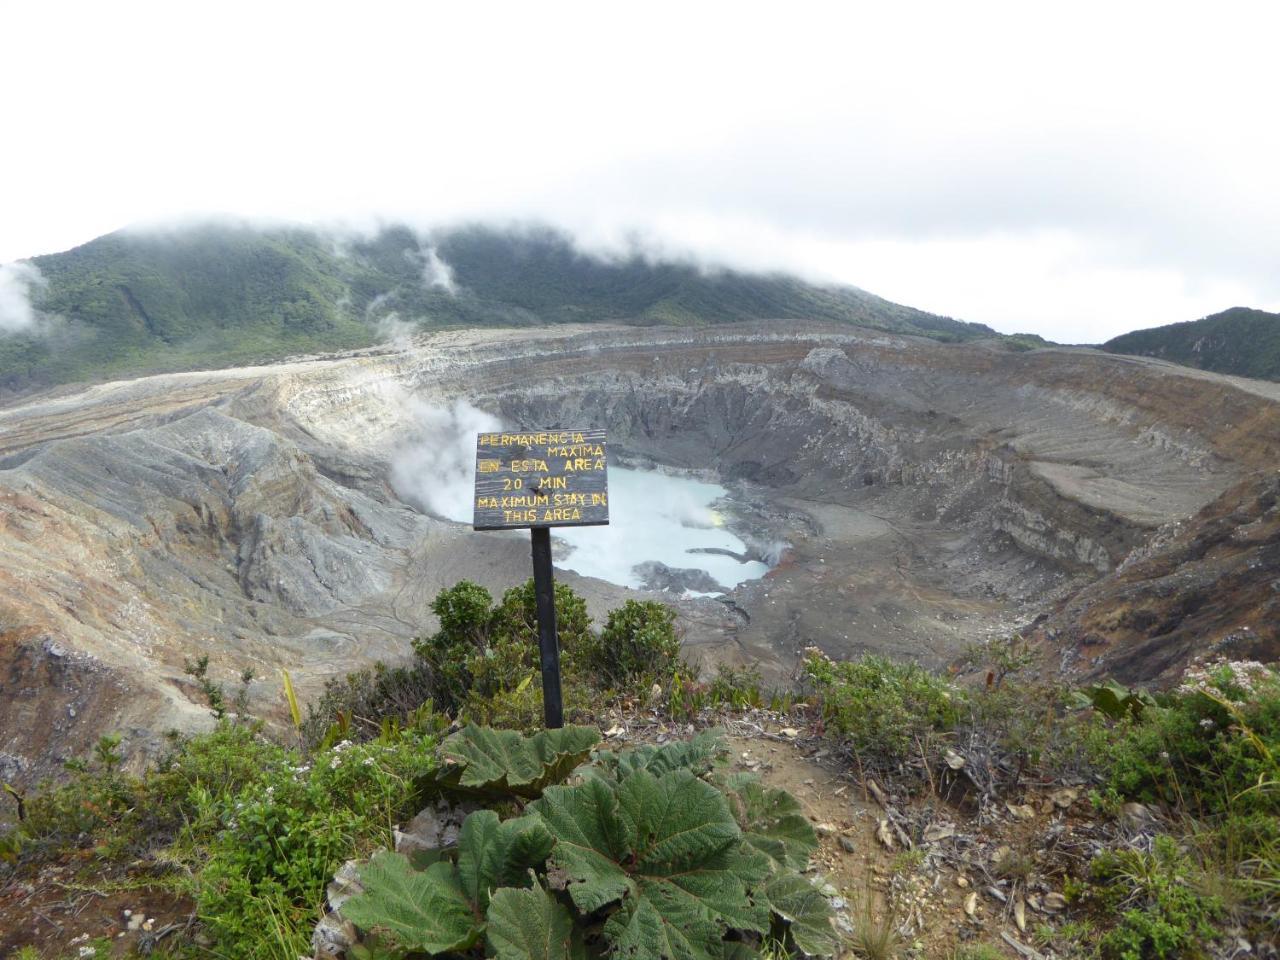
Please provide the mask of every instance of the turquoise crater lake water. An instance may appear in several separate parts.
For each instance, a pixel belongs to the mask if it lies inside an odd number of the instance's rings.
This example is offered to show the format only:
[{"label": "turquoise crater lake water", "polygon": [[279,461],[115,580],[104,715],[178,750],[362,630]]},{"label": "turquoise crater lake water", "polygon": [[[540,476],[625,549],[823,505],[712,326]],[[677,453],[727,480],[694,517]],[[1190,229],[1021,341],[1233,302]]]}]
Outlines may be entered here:
[{"label": "turquoise crater lake water", "polygon": [[636,569],[645,563],[659,563],[673,570],[701,570],[719,587],[690,592],[717,594],[764,575],[769,569],[765,563],[728,555],[746,553],[747,545],[727,528],[716,504],[728,496],[728,490],[717,484],[649,470],[612,467],[608,468],[610,524],[604,527],[554,528],[553,536],[571,547],[571,552],[556,561],[560,568],[635,589],[646,585],[644,576]]}]

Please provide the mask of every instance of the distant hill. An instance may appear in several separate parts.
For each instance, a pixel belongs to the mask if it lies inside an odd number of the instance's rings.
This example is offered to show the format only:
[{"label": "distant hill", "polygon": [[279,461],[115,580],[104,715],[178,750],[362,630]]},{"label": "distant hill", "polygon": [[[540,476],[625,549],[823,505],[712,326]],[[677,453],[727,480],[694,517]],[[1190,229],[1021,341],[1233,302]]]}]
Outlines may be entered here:
[{"label": "distant hill", "polygon": [[638,255],[613,260],[581,253],[567,235],[545,228],[504,231],[477,226],[423,233],[392,226],[373,236],[339,238],[306,228],[255,229],[227,224],[157,231],[122,230],[63,253],[33,258],[45,281],[37,290],[36,306],[48,319],[39,332],[0,336],[0,388],[12,390],[165,370],[192,369],[266,360],[308,352],[364,346],[386,339],[391,317],[414,328],[614,321],[637,324],[707,324],[756,319],[836,321],[950,341],[996,336],[992,329],[900,306],[852,287],[815,285],[787,275],[704,270],[690,263],[657,261]]},{"label": "distant hill", "polygon": [[1242,307],[1236,307],[1198,320],[1132,332],[1118,337],[1102,345],[1104,349],[1112,352],[1153,357],[1216,372],[1280,381],[1280,314]]}]

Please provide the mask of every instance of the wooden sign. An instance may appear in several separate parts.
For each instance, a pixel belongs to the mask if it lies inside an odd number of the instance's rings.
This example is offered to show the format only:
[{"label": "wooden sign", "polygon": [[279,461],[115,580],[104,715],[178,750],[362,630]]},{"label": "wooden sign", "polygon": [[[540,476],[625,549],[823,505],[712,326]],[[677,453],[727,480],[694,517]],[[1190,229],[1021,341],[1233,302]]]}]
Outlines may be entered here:
[{"label": "wooden sign", "polygon": [[606,525],[608,521],[606,436],[604,430],[547,430],[505,433],[478,434],[473,527],[478,531],[530,527],[545,723],[550,730],[564,725],[558,638],[554,597],[554,580],[549,527],[558,526]]},{"label": "wooden sign", "polygon": [[554,430],[478,434],[477,444],[474,513],[474,530],[569,526],[606,525],[609,521],[608,506],[606,436],[603,430]]}]

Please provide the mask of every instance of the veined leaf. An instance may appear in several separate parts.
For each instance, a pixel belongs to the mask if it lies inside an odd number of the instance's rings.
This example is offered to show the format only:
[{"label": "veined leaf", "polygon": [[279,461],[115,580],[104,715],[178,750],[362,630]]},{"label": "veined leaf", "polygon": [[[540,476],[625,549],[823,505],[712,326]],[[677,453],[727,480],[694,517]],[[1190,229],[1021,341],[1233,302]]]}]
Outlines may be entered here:
[{"label": "veined leaf", "polygon": [[408,858],[398,853],[381,852],[359,871],[365,892],[342,905],[341,914],[363,929],[381,931],[403,948],[433,952],[461,949],[476,943],[483,929],[479,918],[485,915],[495,889],[528,887],[532,868],[546,860],[555,840],[537,813],[502,822],[492,810],[478,810],[468,816],[459,834],[457,866],[446,860],[434,861],[419,873]]},{"label": "veined leaf", "polygon": [[747,888],[767,878],[771,867],[766,857],[741,849],[741,833],[721,793],[686,770],[678,769],[657,777],[643,768],[617,783],[595,777],[573,787],[550,787],[531,808],[539,812],[557,841],[551,860],[569,876],[568,891],[577,909],[587,914],[622,899],[622,906],[606,923],[605,932],[619,953],[635,960],[710,960],[719,957],[722,938],[729,928],[762,932],[768,929],[768,907],[749,898]]},{"label": "veined leaf", "polygon": [[414,871],[405,856],[383,851],[375,856],[359,871],[364,892],[345,902],[340,909],[342,916],[363,929],[377,931],[406,949],[437,953],[467,949],[479,941],[481,930],[479,920],[463,890],[456,868],[450,862],[436,862],[422,872]]},{"label": "veined leaf", "polygon": [[714,923],[708,923],[698,912],[692,915],[671,911],[671,915],[664,915],[651,897],[640,897],[614,914],[605,925],[605,936],[614,943],[616,956],[633,960],[705,960],[717,957],[720,951],[722,936]]},{"label": "veined leaf", "polygon": [[831,923],[830,903],[807,879],[793,872],[786,872],[776,877],[765,886],[764,894],[772,911],[788,923],[788,929],[797,946],[805,953],[812,956],[830,956],[836,953],[839,943]]},{"label": "veined leaf", "polygon": [[596,773],[602,773],[615,780],[621,780],[638,770],[646,770],[656,776],[679,769],[684,769],[700,775],[708,772],[723,749],[719,730],[706,730],[688,741],[674,741],[661,745],[641,745],[622,753],[599,751],[592,766]]},{"label": "veined leaf", "polygon": [[764,787],[755,775],[741,772],[717,781],[744,836],[744,843],[750,848],[766,855],[780,868],[802,870],[808,866],[809,858],[818,846],[816,834],[798,801],[785,790]]},{"label": "veined leaf", "polygon": [[631,889],[630,879],[620,863],[630,858],[634,839],[620,813],[618,801],[613,789],[603,781],[591,779],[576,787],[550,787],[531,807],[541,816],[556,840],[551,859],[570,875],[569,892],[579,910],[589,913],[621,898]]},{"label": "veined leaf", "polygon": [[701,862],[740,838],[740,831],[733,819],[721,794],[687,770],[679,770],[658,778],[647,771],[638,772],[624,779],[617,793],[622,816],[628,825],[638,870],[646,872]]},{"label": "veined leaf", "polygon": [[539,815],[533,814],[501,822],[493,810],[480,810],[469,815],[463,825],[459,838],[458,873],[464,893],[482,911],[488,907],[491,892],[499,887],[523,887],[529,884],[529,870],[546,860],[554,844],[554,839]]},{"label": "veined leaf", "polygon": [[444,763],[419,784],[426,789],[445,790],[489,796],[516,796],[536,799],[548,785],[562,782],[585,760],[600,737],[596,728],[577,726],[542,731],[529,738],[517,732],[469,725],[446,739],[439,752]]},{"label": "veined leaf", "polygon": [[486,939],[497,960],[572,960],[586,956],[575,930],[572,914],[548,892],[539,887],[528,889],[503,889],[496,892],[490,902],[487,917]]}]

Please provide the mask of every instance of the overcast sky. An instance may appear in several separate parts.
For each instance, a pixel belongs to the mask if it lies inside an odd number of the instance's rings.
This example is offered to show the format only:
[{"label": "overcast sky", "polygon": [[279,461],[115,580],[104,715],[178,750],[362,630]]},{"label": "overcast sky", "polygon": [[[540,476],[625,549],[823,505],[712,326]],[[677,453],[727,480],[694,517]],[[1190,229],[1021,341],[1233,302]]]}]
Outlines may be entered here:
[{"label": "overcast sky", "polygon": [[1127,330],[1197,317],[1237,304],[1280,310],[1280,134],[1276,56],[1280,4],[1200,3],[1185,12],[1175,4],[907,3],[469,3],[42,3],[0,4],[0,262],[66,248],[127,224],[200,213],[364,223],[379,215],[427,224],[466,218],[538,218],[568,227],[590,245],[610,245],[634,230],[662,248],[740,266],[784,269],[849,283],[912,306],[1068,342],[1096,342]]}]

